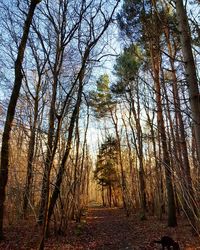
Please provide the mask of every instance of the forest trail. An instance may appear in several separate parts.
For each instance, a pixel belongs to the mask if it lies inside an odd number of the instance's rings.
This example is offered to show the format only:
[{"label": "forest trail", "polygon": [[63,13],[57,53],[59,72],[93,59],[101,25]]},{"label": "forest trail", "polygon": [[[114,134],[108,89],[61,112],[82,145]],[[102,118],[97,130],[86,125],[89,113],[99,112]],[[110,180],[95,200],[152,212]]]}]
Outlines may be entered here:
[{"label": "forest trail", "polygon": [[153,240],[158,240],[164,235],[168,235],[175,239],[175,240],[179,242],[181,249],[185,249],[189,250],[196,249],[200,249],[200,243],[198,237],[194,237],[191,233],[187,221],[182,220],[182,226],[175,228],[168,228],[166,225],[166,219],[161,222],[155,220],[155,217],[148,217],[148,220],[141,221],[139,218],[139,215],[136,214],[128,218],[125,214],[124,209],[112,208],[99,208],[90,208],[88,212],[87,219],[87,231],[90,235],[89,240],[85,249],[112,250],[128,250],[130,249],[135,250],[139,249],[144,250],[157,249],[161,249],[161,246],[153,243]]},{"label": "forest trail", "polygon": [[[123,209],[115,208],[89,207],[86,215],[79,224],[74,222],[69,225],[66,236],[52,236],[45,241],[45,250],[82,250],[88,250],[92,249],[101,250],[158,250],[162,248],[158,245],[151,242],[154,240],[158,240],[164,235],[168,235],[174,238],[174,240],[178,241],[182,250],[200,250],[200,243],[198,237],[192,236],[188,222],[181,218],[180,225],[176,228],[168,228],[166,225],[166,220],[158,221],[152,216],[148,217],[148,220],[142,221],[139,218],[138,214],[132,215],[131,217],[127,218]],[[13,250],[37,249],[40,236],[38,228],[31,225],[26,224],[18,225],[7,230],[7,240],[0,244],[0,250],[8,249]]]},{"label": "forest trail", "polygon": [[[132,241],[134,240],[132,232],[133,232],[133,226],[130,222],[125,216],[124,211],[120,209],[110,208],[90,208],[87,219],[88,231],[91,232],[91,235],[94,241],[93,242],[95,249],[132,249]],[[137,235],[135,233],[134,237]]]}]

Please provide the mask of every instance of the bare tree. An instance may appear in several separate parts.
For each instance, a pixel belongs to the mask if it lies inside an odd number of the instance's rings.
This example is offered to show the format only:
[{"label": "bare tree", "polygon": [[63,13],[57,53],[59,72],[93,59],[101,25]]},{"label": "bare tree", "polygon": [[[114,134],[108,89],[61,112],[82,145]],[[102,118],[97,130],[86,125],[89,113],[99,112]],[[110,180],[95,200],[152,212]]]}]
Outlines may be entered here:
[{"label": "bare tree", "polygon": [[20,44],[19,45],[17,56],[15,63],[15,78],[13,90],[11,95],[7,112],[6,120],[4,128],[3,136],[2,141],[1,158],[0,181],[0,239],[3,239],[3,227],[4,207],[4,203],[6,195],[5,190],[8,178],[9,156],[9,142],[12,124],[14,118],[16,105],[18,99],[23,77],[22,68],[25,50],[31,24],[35,10],[36,6],[40,3],[41,0],[32,0],[29,6],[29,8],[23,29],[23,33]]}]

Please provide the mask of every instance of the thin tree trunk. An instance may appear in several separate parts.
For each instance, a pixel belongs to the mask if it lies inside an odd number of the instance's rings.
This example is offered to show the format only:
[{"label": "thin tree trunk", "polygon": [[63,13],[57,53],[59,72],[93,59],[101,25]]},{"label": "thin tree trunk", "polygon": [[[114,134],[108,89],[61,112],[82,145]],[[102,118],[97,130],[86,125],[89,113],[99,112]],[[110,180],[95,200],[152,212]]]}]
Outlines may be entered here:
[{"label": "thin tree trunk", "polygon": [[[176,70],[175,69],[172,48],[169,35],[169,29],[167,26],[165,29],[165,35],[168,47],[169,54],[170,58],[169,57],[172,72],[173,84],[173,91],[174,101],[176,120],[177,126],[177,130],[180,129],[177,132],[177,141],[180,146],[178,144],[178,151],[180,151],[181,157],[180,155],[181,165],[183,167],[181,170],[181,174],[182,174],[181,178],[183,191],[183,196],[186,199],[183,204],[184,208],[185,211],[188,217],[191,221],[193,225],[196,225],[196,220],[195,218],[197,214],[197,210],[195,204],[194,192],[193,187],[189,162],[187,145],[186,141],[185,128],[182,115],[181,112],[181,106],[180,101],[177,84]],[[180,135],[179,137],[179,133],[180,131]],[[181,160],[183,157],[183,161]]]},{"label": "thin tree trunk", "polygon": [[112,206],[112,188],[111,183],[108,188],[110,189],[108,190],[109,196],[109,205],[111,209]]},{"label": "thin tree trunk", "polygon": [[[49,126],[48,133],[47,150],[45,162],[44,167],[44,172],[43,177],[41,194],[40,203],[39,213],[38,218],[38,223],[41,225],[43,223],[45,207],[45,203],[48,195],[49,183],[50,174],[52,166],[54,156],[53,153],[53,144],[54,133],[55,127],[54,129],[55,117],[55,107],[57,91],[57,85],[58,77],[54,75],[54,79],[52,89],[52,96],[50,109],[49,116]],[[54,145],[56,148],[57,146],[58,145]]]},{"label": "thin tree trunk", "polygon": [[[60,192],[60,187],[62,182],[63,176],[65,169],[65,165],[69,155],[71,148],[72,141],[74,128],[76,120],[76,118],[79,113],[79,112],[81,101],[83,86],[83,81],[85,69],[86,59],[89,55],[89,51],[88,49],[85,53],[84,61],[79,73],[77,77],[75,83],[79,78],[79,87],[77,99],[74,110],[73,111],[70,123],[68,133],[68,138],[66,147],[64,155],[62,159],[62,161],[58,171],[57,177],[54,190],[49,203],[49,188],[47,189],[47,193],[45,203],[44,211],[43,228],[42,236],[41,241],[39,246],[39,250],[43,250],[44,248],[44,242],[46,234],[48,230],[49,222],[51,217],[53,213],[54,207],[56,203],[58,196]],[[49,181],[49,175],[48,177],[48,183]],[[59,126],[58,128],[58,133],[59,131]],[[62,111],[64,112],[64,108]],[[58,139],[58,134],[57,137]],[[54,149],[55,151],[55,146]]]},{"label": "thin tree trunk", "polygon": [[158,42],[155,37],[155,41],[151,43],[150,48],[151,57],[153,70],[155,87],[156,95],[157,111],[157,115],[158,131],[160,135],[163,154],[163,163],[165,171],[166,183],[167,196],[168,206],[168,226],[169,226],[173,227],[177,225],[176,214],[175,203],[173,187],[172,183],[172,179],[171,166],[169,154],[167,146],[167,140],[164,121],[163,114],[161,96],[161,88],[159,75],[160,71],[160,51],[158,50],[159,46]]},{"label": "thin tree trunk", "polygon": [[157,186],[156,184],[157,191],[158,205],[158,216],[161,221],[162,216],[162,212],[163,196],[162,179],[162,174],[160,165],[160,161],[158,161],[158,158],[156,150],[156,138],[153,121],[155,116],[153,112],[153,118],[151,119],[149,114],[147,110],[148,109],[144,109],[146,110],[147,120],[150,127],[150,131],[152,139],[153,148],[153,152],[155,160],[155,169],[156,177],[155,175]]},{"label": "thin tree trunk", "polygon": [[79,172],[80,164],[79,160],[80,154],[80,143],[79,126],[79,116],[77,116],[76,121],[75,136],[76,148],[76,152],[74,168],[74,173],[73,180],[74,184],[73,197],[73,206],[72,210],[73,216],[76,221],[76,222],[80,222],[80,216],[78,206],[78,202],[80,202],[79,198],[77,197],[81,194],[79,192],[80,174],[80,170]]},{"label": "thin tree trunk", "polygon": [[102,203],[103,207],[105,207],[105,203],[104,192],[104,188],[102,184],[101,197],[102,195]]},{"label": "thin tree trunk", "polygon": [[128,149],[129,168],[131,179],[131,187],[129,187],[130,189],[131,195],[130,200],[131,198],[131,204],[133,209],[133,201],[134,197],[136,199],[137,194],[135,186],[135,182],[136,182],[135,178],[136,174],[135,173],[135,169],[133,167],[133,159],[131,145],[129,138],[127,126],[125,120],[123,116],[122,115],[122,119],[123,125],[125,129],[126,138]]},{"label": "thin tree trunk", "polygon": [[23,214],[25,217],[28,205],[28,204],[30,201],[31,192],[32,188],[33,176],[33,162],[35,147],[36,128],[37,124],[38,114],[39,95],[38,97],[39,92],[39,88],[40,84],[38,84],[37,89],[37,91],[34,102],[34,117],[33,126],[32,124],[30,139],[28,149],[28,160],[27,171],[26,182],[24,190],[23,209]]},{"label": "thin tree trunk", "polygon": [[49,221],[52,215],[54,207],[56,203],[58,196],[60,192],[60,187],[62,182],[63,176],[65,169],[65,164],[68,158],[70,152],[73,135],[74,128],[75,124],[76,118],[79,112],[81,102],[82,88],[82,82],[78,92],[78,96],[77,100],[71,119],[68,133],[68,139],[66,148],[65,153],[63,157],[61,165],[59,169],[55,185],[52,196],[51,197],[48,212],[48,221]]},{"label": "thin tree trunk", "polygon": [[131,111],[133,114],[136,126],[137,139],[137,143],[135,137],[135,144],[137,156],[139,160],[139,180],[140,194],[141,214],[141,219],[146,219],[146,212],[147,208],[146,199],[146,186],[144,177],[144,173],[143,154],[143,145],[142,130],[140,122],[140,103],[138,89],[138,85],[137,88],[136,96],[137,100],[137,112],[136,110],[134,98],[132,95],[132,93],[130,90],[130,99],[131,101],[130,106]]},{"label": "thin tree trunk", "polygon": [[[125,172],[124,169],[122,157],[121,146],[120,137],[118,129],[118,122],[117,124],[118,119],[116,114],[116,110],[115,109],[115,113],[113,116],[112,110],[110,110],[111,116],[114,126],[116,136],[117,140],[117,147],[119,155],[119,164],[120,168],[121,180],[122,193],[123,203],[125,210],[127,214],[128,217],[130,213],[130,212],[128,196],[127,195],[126,178]],[[115,118],[114,116],[115,114]]]},{"label": "thin tree trunk", "polygon": [[87,204],[88,196],[88,191],[87,193],[88,187],[88,181],[89,175],[88,177],[89,171],[89,165],[87,151],[87,134],[89,123],[89,115],[90,117],[89,111],[89,107],[87,103],[87,111],[86,126],[84,134],[84,138],[82,148],[82,157],[81,162],[79,179],[78,186],[78,191],[77,204],[77,208],[80,215],[80,210],[82,205],[82,201],[80,199],[81,195],[84,195],[84,204]]},{"label": "thin tree trunk", "polygon": [[20,44],[18,50],[17,58],[15,62],[15,79],[13,88],[8,107],[5,125],[2,140],[1,158],[0,181],[0,240],[3,239],[3,226],[4,208],[4,204],[6,195],[6,191],[5,191],[8,178],[9,155],[9,143],[12,125],[13,120],[14,118],[16,106],[19,95],[23,77],[22,71],[22,67],[24,56],[26,46],[32,20],[34,15],[35,9],[40,0],[32,0],[30,4],[27,16],[24,24],[23,33]]}]

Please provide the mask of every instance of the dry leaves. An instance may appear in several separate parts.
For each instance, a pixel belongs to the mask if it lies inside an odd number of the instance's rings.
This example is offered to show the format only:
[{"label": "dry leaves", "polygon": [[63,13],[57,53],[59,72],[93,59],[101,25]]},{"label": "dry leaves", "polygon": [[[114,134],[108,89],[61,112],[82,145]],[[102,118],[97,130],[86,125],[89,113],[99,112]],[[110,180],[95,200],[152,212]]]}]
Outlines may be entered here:
[{"label": "dry leaves", "polygon": [[[190,228],[187,222],[184,218],[179,219],[179,226],[175,228],[168,228],[166,225],[166,219],[161,222],[154,217],[148,217],[148,220],[144,221],[140,221],[138,215],[134,215],[128,218],[126,217],[124,212],[122,209],[112,208],[90,208],[87,215],[86,221],[84,221],[80,224],[71,223],[67,233],[65,236],[57,236],[51,235],[51,237],[46,240],[45,249],[50,250],[58,249],[59,250],[83,249],[87,250],[92,249],[101,250],[99,249],[108,250],[144,250],[161,249],[161,246],[153,243],[153,240],[157,240],[161,238],[161,236],[166,235],[170,236],[175,240],[179,242],[181,249],[190,250],[200,250],[200,242],[199,238],[192,235]],[[24,221],[23,224],[10,227],[6,229],[6,240],[0,244],[0,250],[9,250],[36,249],[40,238],[40,228],[34,225],[34,223],[30,221]]]}]

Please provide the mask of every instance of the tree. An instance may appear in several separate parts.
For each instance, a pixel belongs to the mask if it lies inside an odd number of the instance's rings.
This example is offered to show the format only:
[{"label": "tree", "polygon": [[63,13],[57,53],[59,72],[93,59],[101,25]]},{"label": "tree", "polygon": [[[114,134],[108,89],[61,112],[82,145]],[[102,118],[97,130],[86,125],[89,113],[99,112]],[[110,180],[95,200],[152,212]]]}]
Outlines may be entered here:
[{"label": "tree", "polygon": [[189,27],[187,14],[183,4],[183,0],[177,0],[176,3],[176,9],[178,25],[180,33],[180,38],[182,51],[183,55],[185,69],[187,84],[188,82],[188,87],[190,102],[191,109],[194,126],[195,136],[197,148],[198,161],[200,162],[200,117],[199,92],[198,81],[196,72],[196,68],[192,51],[191,40],[191,36],[190,27]]},{"label": "tree", "polygon": [[110,81],[108,74],[104,74],[100,76],[96,83],[96,87],[97,87],[96,91],[91,91],[89,94],[89,101],[92,108],[96,117],[100,119],[101,118],[105,117],[110,111],[114,107],[115,103],[112,98],[110,91],[110,85],[109,87]]},{"label": "tree", "polygon": [[[191,34],[186,11],[183,4],[183,0],[176,0],[176,7],[177,19],[179,26],[181,46],[183,55],[185,70],[188,87],[189,97],[194,127],[195,138],[197,151],[198,162],[200,162],[200,106],[199,97],[200,95],[199,91],[199,87],[194,59],[192,51],[191,38]],[[194,202],[194,197],[191,179],[189,164],[188,160],[186,157],[184,168],[184,173],[186,176],[185,182],[187,183],[183,186],[188,189],[189,195],[189,199],[192,204],[190,205],[191,207],[186,206],[186,212],[188,216],[191,220],[193,224],[195,231],[199,231],[196,216],[198,216],[197,210],[196,210]],[[182,129],[181,131],[183,137],[184,136],[183,125],[182,121],[180,120]],[[183,147],[184,153],[187,154],[186,148],[184,142]]]},{"label": "tree", "polygon": [[[144,6],[139,0],[134,3],[129,1],[125,1],[121,11],[118,17],[121,30],[123,31],[128,38],[133,39],[142,43],[143,47],[146,52],[146,56],[148,56],[151,64],[150,65],[152,72],[153,77],[156,100],[157,108],[157,118],[158,130],[162,145],[163,157],[163,163],[165,170],[166,183],[168,206],[168,226],[177,226],[175,204],[173,187],[172,180],[172,168],[168,151],[166,140],[167,139],[166,134],[164,119],[163,109],[162,104],[162,98],[160,78],[161,56],[161,36],[163,31],[162,24],[159,17],[163,15],[159,13],[158,4],[149,0]],[[138,31],[134,38],[136,28]],[[133,33],[132,35],[131,30]]]},{"label": "tree", "polygon": [[[62,184],[67,161],[71,150],[72,141],[74,133],[74,129],[76,124],[77,118],[79,116],[82,100],[83,91],[85,83],[85,79],[90,57],[96,46],[108,28],[113,18],[116,9],[119,3],[119,1],[116,2],[109,13],[105,11],[104,13],[102,2],[96,4],[96,1],[92,1],[88,4],[82,1],[81,20],[81,26],[84,30],[87,29],[89,33],[85,37],[85,33],[81,31],[81,29],[77,30],[79,39],[78,40],[78,50],[80,54],[80,63],[76,72],[73,79],[73,86],[77,86],[76,92],[76,97],[71,116],[69,120],[67,141],[63,156],[60,162],[53,191],[49,202],[49,188],[47,192],[44,213],[43,227],[43,231],[39,249],[44,249],[44,241],[55,206],[60,193],[61,184]],[[63,118],[66,105],[66,102],[62,110],[60,118]],[[49,183],[49,178],[51,169],[49,169],[47,179]],[[98,33],[95,24],[99,24]],[[96,22],[100,19],[103,22]],[[50,185],[48,183],[47,187]]]},{"label": "tree", "polygon": [[126,179],[126,175],[124,169],[123,161],[122,158],[121,141],[118,126],[117,107],[116,102],[112,97],[109,86],[109,80],[108,76],[105,74],[101,76],[100,77],[97,82],[97,89],[96,93],[95,91],[90,93],[91,105],[93,107],[95,114],[98,118],[101,118],[109,116],[111,118],[112,122],[113,123],[117,141],[118,151],[118,156],[121,178],[121,184],[122,192],[123,204],[127,214],[127,217],[130,213],[129,204],[130,202],[127,194]]},{"label": "tree", "polygon": [[[94,172],[94,177],[97,181],[97,182],[102,188],[102,196],[103,198],[104,196],[103,191],[104,193],[104,188],[105,186],[108,190],[108,203],[111,208],[112,204],[112,189],[113,189],[120,184],[119,181],[116,168],[117,168],[117,162],[118,162],[117,158],[118,151],[117,144],[117,140],[110,135],[109,135],[101,145],[98,156],[96,164],[96,168]],[[104,199],[104,197],[103,199],[103,206],[104,204]]]},{"label": "tree", "polygon": [[[80,26],[82,19],[83,14],[87,8],[84,4],[80,5],[79,14],[74,19],[74,24],[68,30],[67,23],[67,15],[74,9],[68,8],[67,2],[66,0],[58,3],[57,7],[59,10],[52,19],[50,8],[52,2],[46,2],[47,16],[47,23],[52,29],[48,31],[47,36],[50,36],[50,33],[55,35],[56,41],[56,46],[52,46],[53,41],[49,41],[48,47],[46,48],[43,41],[41,32],[35,27],[35,31],[37,34],[43,49],[48,59],[48,63],[50,68],[50,78],[52,78],[51,103],[50,102],[49,117],[47,149],[45,159],[45,167],[43,177],[41,193],[40,206],[38,218],[38,223],[43,225],[46,204],[49,196],[49,189],[50,175],[58,144],[60,131],[62,125],[64,113],[66,112],[66,107],[70,101],[70,96],[76,85],[76,82],[69,87],[69,92],[65,96],[64,100],[58,100],[58,93],[60,80],[62,76],[61,72],[64,66],[65,58],[64,59],[65,52],[67,48],[72,41],[76,32]],[[50,59],[50,55],[55,55],[52,59],[54,60]],[[57,24],[56,19],[57,17],[59,21]],[[59,105],[62,107],[59,109]]]},{"label": "tree", "polygon": [[[112,85],[112,90],[115,95],[119,95],[124,96],[130,107],[130,116],[134,115],[133,116],[135,123],[135,130],[131,122],[131,116],[129,119],[130,126],[132,131],[132,133],[134,140],[134,145],[136,149],[136,153],[139,160],[139,173],[140,193],[141,215],[142,220],[146,218],[145,214],[147,209],[146,198],[144,170],[144,166],[143,161],[144,163],[143,146],[143,135],[141,123],[141,116],[140,118],[141,112],[140,106],[139,89],[139,84],[138,73],[140,66],[142,62],[139,58],[140,51],[138,47],[131,44],[129,48],[125,48],[123,53],[117,58],[115,66],[114,65],[116,76],[117,74],[118,79],[117,83]],[[138,58],[136,55],[138,52]]]},{"label": "tree", "polygon": [[[30,120],[30,138],[28,147],[27,168],[26,183],[25,183],[23,199],[23,215],[25,216],[27,211],[28,205],[31,201],[31,194],[33,187],[33,172],[34,156],[36,149],[36,139],[37,135],[38,123],[40,112],[41,110],[40,103],[45,94],[46,82],[44,75],[46,69],[45,68],[47,62],[46,58],[42,59],[41,59],[39,54],[32,40],[32,39],[29,38],[31,50],[35,61],[36,67],[36,71],[33,70],[33,81],[32,86],[27,78],[29,76],[26,76],[25,83],[25,92],[31,108],[31,115],[32,115],[33,112],[33,118],[31,117]],[[33,109],[32,106],[32,102],[33,104]],[[42,105],[44,106],[44,102]]]},{"label": "tree", "polygon": [[15,79],[13,88],[8,107],[5,125],[4,128],[3,136],[2,141],[1,158],[0,181],[0,239],[3,239],[3,227],[4,207],[4,203],[6,195],[5,190],[8,178],[9,158],[9,142],[13,119],[14,119],[15,111],[16,106],[19,95],[20,90],[22,83],[23,78],[22,67],[24,56],[27,41],[31,24],[34,14],[36,6],[40,3],[41,0],[31,0],[31,1],[24,25],[23,29],[23,33],[19,46],[17,56],[15,63]]}]

